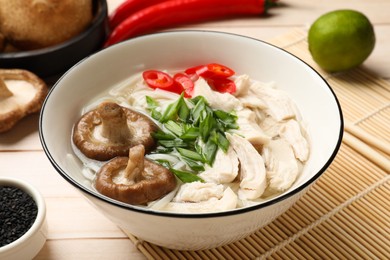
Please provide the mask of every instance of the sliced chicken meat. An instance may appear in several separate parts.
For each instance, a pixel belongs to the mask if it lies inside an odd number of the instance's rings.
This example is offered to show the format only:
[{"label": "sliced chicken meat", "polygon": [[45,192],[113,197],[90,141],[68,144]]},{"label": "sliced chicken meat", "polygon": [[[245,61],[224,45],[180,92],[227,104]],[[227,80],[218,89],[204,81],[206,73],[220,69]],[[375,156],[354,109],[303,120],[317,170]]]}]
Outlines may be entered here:
[{"label": "sliced chicken meat", "polygon": [[[179,203],[177,198],[176,201],[168,203],[162,210],[167,211],[173,212],[188,213],[198,213],[217,212],[229,210],[237,208],[237,195],[228,187],[223,190],[223,194],[219,194],[222,186],[224,188],[223,185],[211,184],[215,186],[216,191],[212,192],[213,189],[210,187],[210,183],[188,183],[189,185],[185,184],[181,187],[189,191],[179,191],[178,195],[187,198],[192,195],[194,197],[200,198],[204,199],[196,202],[187,202],[183,200]],[[202,195],[194,195],[199,192]],[[206,194],[210,195],[208,199],[207,198]],[[216,196],[217,193],[220,196]]]},{"label": "sliced chicken meat", "polygon": [[270,138],[271,137],[267,136],[256,121],[256,115],[252,110],[248,109],[243,109],[236,112],[237,116],[238,117],[236,122],[239,126],[239,129],[235,132],[238,134],[242,136],[252,144],[257,147],[261,146],[269,142]]},{"label": "sliced chicken meat", "polygon": [[277,138],[279,135],[279,130],[284,121],[278,122],[272,117],[268,116],[261,120],[261,121],[259,125],[266,135],[267,135],[271,138]]},{"label": "sliced chicken meat", "polygon": [[255,199],[260,197],[263,193],[266,187],[266,178],[265,167],[263,159],[261,156],[250,142],[236,134],[226,134],[227,137],[231,145],[237,154],[240,162],[240,187],[238,193],[239,198],[244,200],[249,199]]},{"label": "sliced chicken meat", "polygon": [[237,77],[235,81],[236,87],[236,92],[233,94],[239,99],[243,106],[244,107],[255,109],[266,109],[267,107],[266,103],[262,100],[263,99],[258,98],[258,94],[254,91],[256,91],[256,85],[252,88],[252,84],[259,84],[257,83],[252,83],[248,75],[244,74]]},{"label": "sliced chicken meat", "polygon": [[200,177],[207,182],[217,183],[218,184],[229,183],[233,181],[237,177],[238,173],[238,169],[239,163],[237,155],[231,146],[230,146],[226,154],[221,148],[217,152],[215,160],[213,166],[211,167],[207,165],[205,171],[199,174]]},{"label": "sliced chicken meat", "polygon": [[233,95],[237,97],[241,97],[242,96],[247,95],[250,88],[251,83],[249,75],[243,74],[244,75],[239,75],[235,80],[236,90],[234,94]]},{"label": "sliced chicken meat", "polygon": [[267,188],[268,189],[274,192],[284,191],[289,188],[293,184],[297,177],[299,171],[299,167],[298,163],[295,158],[293,151],[291,147],[284,139],[280,139],[270,141],[268,145],[263,148],[263,157],[265,162],[266,168],[266,174],[269,184]]},{"label": "sliced chicken meat", "polygon": [[223,185],[212,183],[194,182],[189,183],[184,183],[180,188],[176,195],[173,199],[174,202],[190,202],[195,203],[199,202],[206,201],[212,198],[221,199],[223,196],[224,189]]},{"label": "sliced chicken meat", "polygon": [[222,110],[228,112],[239,109],[241,108],[241,104],[239,100],[235,97],[232,95],[228,93],[220,93],[212,90],[208,84],[203,78],[200,78],[196,81],[194,90],[193,97],[199,96],[203,96],[207,101],[212,108]]},{"label": "sliced chicken meat", "polygon": [[295,120],[290,120],[288,121],[282,125],[279,131],[279,135],[283,138],[291,145],[294,152],[296,158],[303,162],[307,161],[307,160],[309,156],[309,145],[307,141],[304,137],[301,131],[301,129],[299,123]]},{"label": "sliced chicken meat", "polygon": [[239,99],[243,107],[247,108],[256,109],[260,109],[265,110],[267,107],[266,103],[263,100],[259,99],[253,91],[249,91],[247,95],[241,96],[240,95]]},{"label": "sliced chicken meat", "polygon": [[251,88],[258,98],[262,100],[266,104],[267,108],[265,109],[266,113],[272,117],[277,121],[280,121],[297,117],[297,110],[295,105],[289,96],[283,91],[263,84],[259,82],[257,82],[253,84],[252,83]]}]

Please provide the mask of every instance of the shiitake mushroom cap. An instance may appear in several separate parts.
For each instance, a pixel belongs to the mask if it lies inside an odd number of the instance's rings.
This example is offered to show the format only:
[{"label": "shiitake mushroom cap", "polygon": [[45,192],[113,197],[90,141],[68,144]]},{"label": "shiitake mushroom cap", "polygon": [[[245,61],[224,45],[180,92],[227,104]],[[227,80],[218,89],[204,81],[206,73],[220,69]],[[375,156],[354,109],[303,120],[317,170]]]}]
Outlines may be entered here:
[{"label": "shiitake mushroom cap", "polygon": [[[4,92],[10,93],[0,97],[0,133],[8,131],[23,118],[28,115],[34,113],[39,112],[46,96],[48,92],[48,88],[45,82],[35,74],[29,71],[20,69],[0,69],[0,84],[2,84],[0,92],[4,95]],[[23,97],[25,94],[23,88],[17,87],[13,89],[5,83],[9,80],[18,81],[24,81],[32,85],[35,94],[29,100]]]},{"label": "shiitake mushroom cap", "polygon": [[147,203],[158,199],[175,189],[176,185],[176,179],[173,173],[166,168],[152,161],[145,158],[144,161],[144,169],[141,175],[136,178],[133,183],[126,184],[122,183],[115,183],[113,179],[120,171],[125,169],[128,163],[129,159],[128,157],[117,157],[104,164],[96,176],[95,184],[95,188],[102,194],[119,201],[134,205],[143,205]]},{"label": "shiitake mushroom cap", "polygon": [[156,143],[151,133],[158,131],[158,126],[150,119],[145,115],[131,109],[123,107],[111,102],[104,102],[100,106],[112,106],[116,107],[119,106],[127,119],[127,125],[130,130],[130,137],[122,143],[112,142],[109,140],[102,141],[95,138],[93,132],[97,127],[102,125],[102,118],[99,112],[99,108],[93,110],[84,114],[74,126],[73,135],[73,141],[77,148],[86,156],[91,159],[102,161],[106,161],[118,156],[127,156],[131,147],[141,144],[145,147],[146,153],[151,151],[155,148]]}]

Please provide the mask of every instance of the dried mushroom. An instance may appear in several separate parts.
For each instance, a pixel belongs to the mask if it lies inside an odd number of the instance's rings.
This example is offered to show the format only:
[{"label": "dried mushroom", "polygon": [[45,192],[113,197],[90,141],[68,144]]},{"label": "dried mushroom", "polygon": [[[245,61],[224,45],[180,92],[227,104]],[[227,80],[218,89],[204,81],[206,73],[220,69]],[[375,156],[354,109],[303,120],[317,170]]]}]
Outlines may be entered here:
[{"label": "dried mushroom", "polygon": [[146,116],[140,113],[112,102],[103,102],[95,109],[83,115],[74,127],[73,136],[73,142],[82,153],[89,158],[101,161],[105,161],[113,158],[117,156],[127,156],[130,148],[141,143],[149,153],[155,146],[155,142],[150,133],[156,132],[158,128],[156,124]]},{"label": "dried mushroom", "polygon": [[95,188],[102,194],[122,202],[137,205],[142,205],[160,198],[173,190],[176,186],[176,179],[172,172],[171,172],[166,168],[145,158],[144,157],[145,149],[143,145],[138,145],[129,149],[129,157],[117,157],[111,160],[101,168],[96,177]]},{"label": "dried mushroom", "polygon": [[3,34],[0,32],[0,51],[1,53],[4,49],[6,44],[6,40]]},{"label": "dried mushroom", "polygon": [[0,69],[0,133],[10,130],[18,121],[27,115],[33,113],[38,112],[40,109],[48,91],[47,84],[37,76],[29,71],[16,69]]},{"label": "dried mushroom", "polygon": [[28,50],[43,48],[64,42],[84,31],[90,25],[93,18],[93,4],[91,0],[13,0],[0,0],[0,30],[11,44],[19,49]]}]

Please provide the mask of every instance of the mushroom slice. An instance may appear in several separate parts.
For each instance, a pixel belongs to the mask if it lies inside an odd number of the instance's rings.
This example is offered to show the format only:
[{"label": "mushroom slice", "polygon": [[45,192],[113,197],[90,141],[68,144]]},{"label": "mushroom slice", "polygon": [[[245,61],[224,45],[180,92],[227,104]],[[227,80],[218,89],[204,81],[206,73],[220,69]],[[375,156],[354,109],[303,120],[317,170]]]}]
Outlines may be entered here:
[{"label": "mushroom slice", "polygon": [[143,145],[138,145],[129,149],[129,157],[117,157],[104,164],[97,174],[95,184],[95,188],[102,194],[119,201],[135,205],[144,205],[149,202],[159,199],[173,190],[176,186],[176,179],[172,172],[171,172],[166,168],[149,160],[144,157],[145,149]]},{"label": "mushroom slice", "polygon": [[48,91],[47,86],[44,81],[34,74],[26,70],[14,69],[0,69],[0,133],[10,130],[19,120],[29,114],[37,112],[41,109],[42,105]]},{"label": "mushroom slice", "polygon": [[121,106],[113,102],[102,102],[98,108],[84,114],[76,124],[73,133],[73,142],[82,153],[89,158],[101,161],[105,161],[113,158],[117,156],[127,156],[129,152],[129,148],[141,144],[144,146],[147,152],[151,151],[155,146],[155,142],[150,133],[156,132],[158,128],[156,124],[145,115],[130,109]]}]

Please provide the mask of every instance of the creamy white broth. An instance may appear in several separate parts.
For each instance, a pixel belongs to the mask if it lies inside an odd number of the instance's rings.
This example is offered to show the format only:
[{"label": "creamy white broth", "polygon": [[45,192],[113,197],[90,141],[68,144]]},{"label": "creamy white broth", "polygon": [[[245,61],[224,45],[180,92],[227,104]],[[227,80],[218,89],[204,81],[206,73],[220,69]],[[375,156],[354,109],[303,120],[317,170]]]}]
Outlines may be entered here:
[{"label": "creamy white broth", "polygon": [[[184,185],[179,180],[176,189],[163,197],[144,206],[155,210],[190,213],[212,212],[229,210],[261,203],[288,190],[300,174],[309,156],[310,150],[307,136],[301,116],[293,100],[289,98],[286,92],[278,89],[275,83],[264,83],[252,80],[248,75],[233,76],[237,86],[237,91],[232,94],[215,92],[200,78],[195,84],[195,95],[203,95],[213,109],[220,109],[230,113],[232,109],[238,117],[239,129],[230,131],[228,135],[230,139],[230,147],[226,154],[220,149],[217,153],[217,160],[212,167],[205,165],[205,171],[198,174],[206,183],[189,183]],[[129,78],[85,106],[81,112],[83,114],[95,108],[103,101],[113,101],[121,105],[150,116],[145,96],[149,96],[158,101],[162,111],[170,104],[180,98],[178,94],[158,89],[154,90],[146,85],[140,73]],[[83,175],[89,187],[93,190],[94,176],[103,163],[87,158],[73,145],[77,159],[84,163]],[[170,154],[147,154],[146,157],[152,160],[168,160],[174,169],[191,170],[181,159],[177,151]],[[199,200],[189,201],[180,197],[181,194],[190,194]],[[232,172],[221,168],[231,161],[235,162],[230,168]],[[162,124],[151,118],[162,129]]]}]

